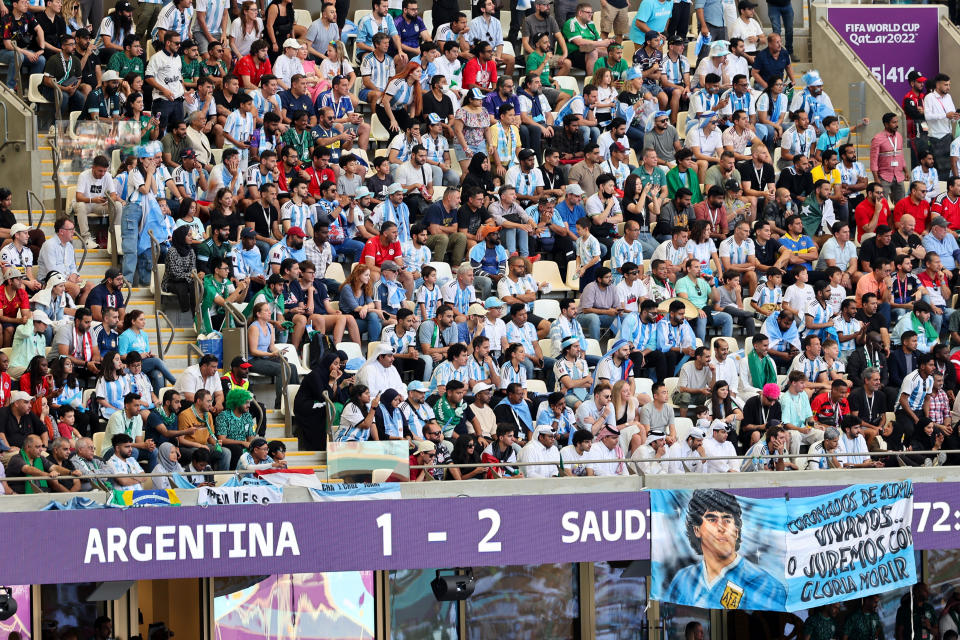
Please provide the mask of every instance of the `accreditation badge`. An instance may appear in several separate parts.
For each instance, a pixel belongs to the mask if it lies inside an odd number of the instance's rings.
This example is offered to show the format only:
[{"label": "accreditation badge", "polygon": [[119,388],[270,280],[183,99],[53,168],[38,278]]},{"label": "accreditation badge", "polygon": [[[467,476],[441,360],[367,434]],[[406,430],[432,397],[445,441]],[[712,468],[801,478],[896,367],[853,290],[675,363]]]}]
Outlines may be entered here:
[{"label": "accreditation badge", "polygon": [[728,581],[720,600],[720,603],[723,608],[728,610],[739,609],[744,591],[744,589],[730,581]]}]

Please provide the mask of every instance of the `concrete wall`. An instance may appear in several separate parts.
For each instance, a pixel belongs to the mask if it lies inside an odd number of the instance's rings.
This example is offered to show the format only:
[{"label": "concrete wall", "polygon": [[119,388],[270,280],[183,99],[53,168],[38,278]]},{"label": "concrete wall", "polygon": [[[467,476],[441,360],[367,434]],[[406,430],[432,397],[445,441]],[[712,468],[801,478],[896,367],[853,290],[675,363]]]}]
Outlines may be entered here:
[{"label": "concrete wall", "polygon": [[[0,185],[11,189],[13,196],[13,209],[26,208],[26,189],[38,186],[32,183],[32,155],[36,154],[37,139],[33,114],[15,94],[4,86],[0,90],[0,166]],[[4,140],[16,142],[4,144]]]},{"label": "concrete wall", "polygon": [[955,83],[960,80],[960,29],[949,21],[944,12],[941,12],[939,23],[939,44],[940,56],[939,60],[940,66],[939,71],[953,78]]}]

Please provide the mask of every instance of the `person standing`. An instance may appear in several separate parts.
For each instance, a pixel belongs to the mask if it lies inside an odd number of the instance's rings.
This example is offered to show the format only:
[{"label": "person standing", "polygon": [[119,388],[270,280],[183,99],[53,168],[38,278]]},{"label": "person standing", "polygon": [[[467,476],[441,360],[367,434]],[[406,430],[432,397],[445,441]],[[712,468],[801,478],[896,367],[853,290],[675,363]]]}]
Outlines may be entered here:
[{"label": "person standing", "polygon": [[953,138],[952,134],[954,125],[960,118],[950,92],[950,78],[945,74],[939,73],[933,78],[934,89],[923,98],[924,115],[928,129],[930,141],[930,148],[936,159],[936,167],[939,174],[946,176],[950,175],[951,165],[949,148]]},{"label": "person standing", "polygon": [[884,195],[895,203],[900,201],[904,196],[903,182],[905,178],[905,165],[903,137],[899,132],[899,118],[894,112],[887,112],[882,117],[884,130],[873,137],[870,146],[870,163],[873,179],[883,187]]}]

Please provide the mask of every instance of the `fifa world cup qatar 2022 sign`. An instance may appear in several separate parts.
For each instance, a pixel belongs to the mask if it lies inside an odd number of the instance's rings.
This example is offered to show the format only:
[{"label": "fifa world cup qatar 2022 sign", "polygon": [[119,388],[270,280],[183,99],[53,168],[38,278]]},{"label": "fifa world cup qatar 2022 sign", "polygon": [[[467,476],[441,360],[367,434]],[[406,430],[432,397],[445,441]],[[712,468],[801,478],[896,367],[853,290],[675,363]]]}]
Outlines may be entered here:
[{"label": "fifa world cup qatar 2022 sign", "polygon": [[[911,5],[902,7],[877,5],[832,6],[828,10],[828,19],[831,24],[887,90],[898,104],[910,89],[907,77],[911,71],[916,70],[931,78],[938,72],[939,65],[938,10],[936,5]],[[835,87],[833,91],[844,91],[844,87]]]}]

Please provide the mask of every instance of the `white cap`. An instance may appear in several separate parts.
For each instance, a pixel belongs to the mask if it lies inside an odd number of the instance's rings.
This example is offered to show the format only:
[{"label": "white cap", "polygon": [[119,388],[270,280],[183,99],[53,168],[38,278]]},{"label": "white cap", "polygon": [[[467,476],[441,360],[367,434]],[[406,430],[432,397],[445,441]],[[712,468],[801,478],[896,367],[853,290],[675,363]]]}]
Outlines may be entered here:
[{"label": "white cap", "polygon": [[393,346],[386,342],[381,342],[377,347],[375,353],[375,357],[379,357],[383,355],[395,355],[396,352]]},{"label": "white cap", "polygon": [[666,436],[662,433],[656,432],[650,432],[647,436],[646,440],[646,444],[649,445],[655,442],[660,440],[664,440]]},{"label": "white cap", "polygon": [[556,433],[551,425],[547,424],[541,424],[536,426],[534,430],[534,436],[538,436],[541,434],[549,434],[554,435]]},{"label": "white cap", "polygon": [[491,390],[494,388],[490,383],[480,382],[473,387],[473,394],[475,395],[481,392]]},{"label": "white cap", "polygon": [[287,38],[283,43],[283,48],[288,48],[301,49],[302,45],[294,38]]},{"label": "white cap", "polygon": [[28,401],[32,401],[34,397],[26,392],[17,390],[10,393],[10,401],[11,403],[23,400]]},{"label": "white cap", "polygon": [[116,70],[108,70],[102,73],[101,82],[116,81],[122,80]]},{"label": "white cap", "polygon": [[30,231],[31,227],[25,224],[18,222],[11,226],[10,231],[10,236],[14,235],[19,232]]},{"label": "white cap", "polygon": [[35,322],[42,322],[48,326],[52,326],[52,322],[48,316],[44,311],[40,310],[32,310],[32,320]]}]

